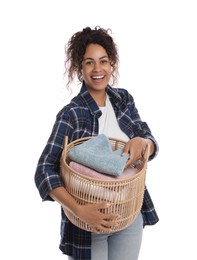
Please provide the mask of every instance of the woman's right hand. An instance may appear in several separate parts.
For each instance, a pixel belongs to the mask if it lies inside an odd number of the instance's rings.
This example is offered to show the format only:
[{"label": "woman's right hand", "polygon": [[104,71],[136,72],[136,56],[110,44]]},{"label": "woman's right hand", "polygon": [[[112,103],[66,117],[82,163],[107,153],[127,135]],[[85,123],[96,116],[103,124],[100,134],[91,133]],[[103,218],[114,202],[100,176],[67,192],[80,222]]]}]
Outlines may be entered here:
[{"label": "woman's right hand", "polygon": [[[76,217],[80,218],[83,221],[92,227],[94,233],[95,232],[101,231],[104,232],[109,232],[113,230],[113,226],[116,226],[117,223],[116,220],[119,216],[119,214],[105,214],[101,212],[101,209],[106,209],[110,207],[110,205],[111,204],[103,202],[105,203],[94,204],[78,205],[77,209],[75,213]],[[69,214],[68,213],[67,209],[64,209],[63,207],[65,214]]]},{"label": "woman's right hand", "polygon": [[59,203],[60,203],[66,215],[69,217],[70,213],[74,215],[89,225],[94,228],[93,232],[97,232],[100,231],[105,232],[110,232],[117,223],[116,219],[119,217],[119,214],[105,214],[101,212],[101,209],[106,209],[110,207],[110,204],[105,202],[97,204],[93,204],[79,205],[73,197],[68,193],[64,187],[58,187],[50,192],[50,194],[51,198],[55,200]]}]

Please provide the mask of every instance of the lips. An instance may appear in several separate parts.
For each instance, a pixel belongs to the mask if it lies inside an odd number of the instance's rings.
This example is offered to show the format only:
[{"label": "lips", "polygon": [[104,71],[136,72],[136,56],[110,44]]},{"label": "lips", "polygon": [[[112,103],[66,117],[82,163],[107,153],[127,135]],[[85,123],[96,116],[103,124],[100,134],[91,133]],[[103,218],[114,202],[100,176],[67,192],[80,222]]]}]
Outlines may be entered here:
[{"label": "lips", "polygon": [[91,78],[94,80],[100,80],[104,78],[106,76],[103,75],[101,76],[92,76]]}]

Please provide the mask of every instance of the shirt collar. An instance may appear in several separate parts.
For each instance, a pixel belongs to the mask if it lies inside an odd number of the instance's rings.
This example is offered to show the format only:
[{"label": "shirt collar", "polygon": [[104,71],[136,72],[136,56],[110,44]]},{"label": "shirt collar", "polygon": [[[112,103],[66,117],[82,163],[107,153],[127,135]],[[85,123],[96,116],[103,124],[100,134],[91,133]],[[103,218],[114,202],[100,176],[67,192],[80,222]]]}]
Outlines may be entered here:
[{"label": "shirt collar", "polygon": [[97,116],[98,117],[100,117],[102,113],[101,112],[97,104],[90,94],[85,85],[83,81],[83,83],[80,91],[80,94],[86,105],[89,109],[91,113]]},{"label": "shirt collar", "polygon": [[121,95],[118,93],[117,89],[112,87],[108,85],[106,89],[106,93],[107,93],[112,102],[112,103],[117,104],[119,104],[123,102]]},{"label": "shirt collar", "polygon": [[[97,104],[90,94],[85,85],[83,81],[83,83],[80,92],[80,94],[82,98],[91,112],[91,113],[96,115],[96,116],[100,117],[102,113],[101,112]],[[115,88],[114,88],[109,85],[107,85],[106,89],[106,93],[108,94],[110,99],[114,104],[118,104],[122,102],[122,99],[120,95]]]}]

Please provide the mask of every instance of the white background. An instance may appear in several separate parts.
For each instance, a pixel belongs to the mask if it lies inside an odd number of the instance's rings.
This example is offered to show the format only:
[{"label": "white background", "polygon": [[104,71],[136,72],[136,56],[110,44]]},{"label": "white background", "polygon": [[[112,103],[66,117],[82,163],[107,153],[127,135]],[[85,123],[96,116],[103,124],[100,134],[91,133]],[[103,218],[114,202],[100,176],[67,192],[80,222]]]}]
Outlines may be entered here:
[{"label": "white background", "polygon": [[[197,15],[196,1],[186,0],[176,0],[102,1],[77,0],[76,1],[56,0],[13,1],[6,0],[0,2],[0,78],[1,148],[0,152],[1,164],[1,194],[0,233],[1,243],[0,258],[4,260],[19,259],[66,259],[58,249],[59,242],[60,209],[58,203],[42,202],[34,183],[34,174],[38,158],[48,138],[57,113],[62,106],[70,100],[69,93],[65,90],[64,67],[64,45],[73,33],[87,26],[93,27],[97,25],[106,28],[111,28],[115,39],[119,47],[120,59],[120,75],[119,86],[128,89],[135,99],[138,109],[143,120],[147,121],[160,146],[160,152],[157,158],[149,164],[147,174],[147,184],[160,218],[159,224],[145,228],[140,260],[149,259],[153,260],[180,259],[197,260],[196,243],[196,222],[197,216],[196,209],[196,146],[196,113],[197,61]],[[79,87],[75,87],[74,92],[78,92]]]}]

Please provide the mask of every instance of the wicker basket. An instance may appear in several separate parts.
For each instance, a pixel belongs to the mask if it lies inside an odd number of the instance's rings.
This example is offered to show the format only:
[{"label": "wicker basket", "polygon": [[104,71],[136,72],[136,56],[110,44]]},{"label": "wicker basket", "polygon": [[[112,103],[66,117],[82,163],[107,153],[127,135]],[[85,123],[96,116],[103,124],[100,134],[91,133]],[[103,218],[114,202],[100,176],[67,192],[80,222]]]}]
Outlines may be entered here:
[{"label": "wicker basket", "polygon": [[[147,146],[144,156],[143,163],[136,175],[130,177],[110,180],[102,180],[83,175],[75,171],[69,166],[70,160],[67,153],[75,146],[80,144],[93,137],[82,138],[74,141],[68,144],[68,140],[65,136],[65,143],[61,158],[61,175],[65,184],[66,189],[75,199],[81,206],[88,203],[100,203],[105,201],[110,203],[110,208],[100,210],[105,214],[117,213],[121,216],[117,219],[117,224],[110,233],[122,230],[132,223],[140,211],[142,206],[144,194],[147,163],[149,155],[149,146]],[[86,231],[95,232],[95,229],[68,211],[67,211],[66,215],[73,224]],[[121,140],[109,138],[113,150],[116,150],[125,146],[125,142],[121,141]],[[102,230],[97,230],[96,233],[102,233]]]}]

